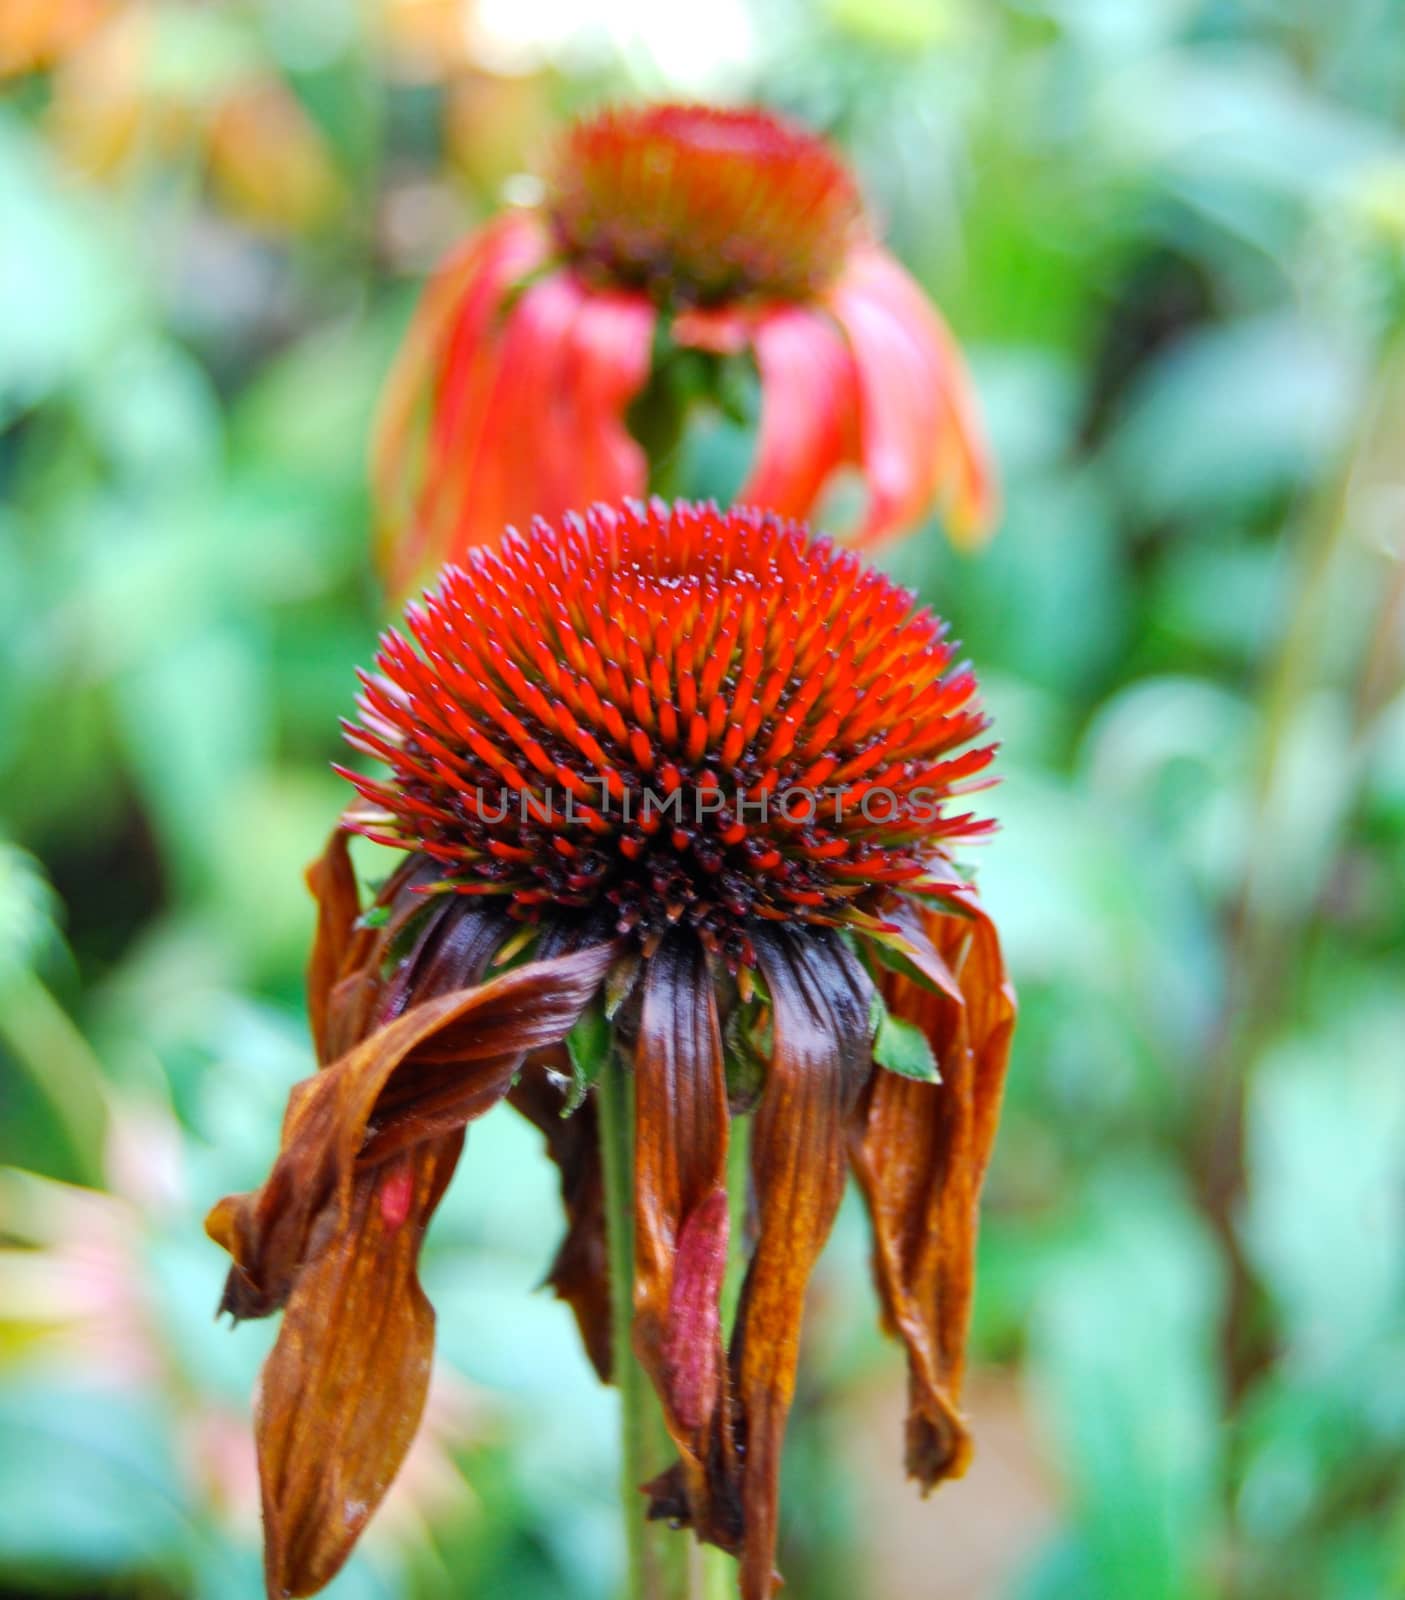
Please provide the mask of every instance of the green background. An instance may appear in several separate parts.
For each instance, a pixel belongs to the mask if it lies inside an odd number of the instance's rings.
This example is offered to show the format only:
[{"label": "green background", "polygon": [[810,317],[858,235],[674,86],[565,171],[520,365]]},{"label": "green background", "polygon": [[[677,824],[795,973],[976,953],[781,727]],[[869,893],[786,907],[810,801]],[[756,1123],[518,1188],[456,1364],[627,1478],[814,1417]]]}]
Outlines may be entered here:
[{"label": "green background", "polygon": [[[113,5],[35,65],[19,0],[0,8],[0,691],[0,1592],[15,1595],[249,1597],[260,1592],[247,1407],[270,1327],[213,1325],[223,1260],[199,1228],[211,1200],[262,1175],[289,1084],[311,1067],[299,986],[312,918],[300,877],[346,795],[327,767],[382,615],[370,566],[364,455],[373,398],[422,276],[442,246],[514,194],[563,116],[617,92],[757,96],[832,132],[851,154],[894,248],[932,291],[969,352],[997,448],[1008,514],[986,551],[957,557],[934,525],[882,559],[952,620],[981,674],[1001,742],[1000,833],[976,862],[1023,997],[1006,1115],[987,1196],[970,1402],[980,1455],[969,1478],[923,1505],[900,1477],[901,1357],[877,1335],[859,1210],[848,1203],[815,1284],[787,1475],[781,1560],[796,1600],[1376,1600],[1405,1593],[1405,481],[1405,9],[1394,0],[838,0],[833,5],[295,4]],[[426,1253],[443,1363],[425,1449],[332,1595],[604,1600],[619,1576],[611,1396],[593,1383],[563,1307],[534,1290],[559,1235],[553,1179],[531,1130],[504,1111],[480,1124]],[[702,419],[694,471],[726,479],[743,441]]]}]

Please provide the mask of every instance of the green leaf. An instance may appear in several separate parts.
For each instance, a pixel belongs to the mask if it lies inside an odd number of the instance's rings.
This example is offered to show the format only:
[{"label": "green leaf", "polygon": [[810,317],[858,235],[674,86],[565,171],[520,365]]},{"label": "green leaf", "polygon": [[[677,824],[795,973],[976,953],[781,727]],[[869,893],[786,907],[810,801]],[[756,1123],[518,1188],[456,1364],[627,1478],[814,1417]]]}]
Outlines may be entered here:
[{"label": "green leaf", "polygon": [[426,917],[435,909],[435,901],[427,895],[422,905],[409,912],[402,923],[387,943],[381,963],[381,976],[385,979],[390,978],[399,966],[411,953],[422,930]]},{"label": "green leaf", "polygon": [[59,942],[56,925],[60,907],[56,896],[36,858],[0,839],[0,980],[28,966]]},{"label": "green leaf", "polygon": [[1376,994],[1364,987],[1343,993],[1342,1014],[1318,1031],[1285,1040],[1263,1056],[1251,1084],[1246,1131],[1249,1180],[1240,1230],[1248,1255],[1297,1349],[1312,1349],[1318,1372],[1360,1373],[1361,1365],[1398,1333],[1405,1269],[1405,1089],[1400,1073],[1381,1068],[1399,1057],[1405,1010],[1388,986]]},{"label": "green leaf", "polygon": [[724,1065],[729,1102],[734,1116],[754,1108],[764,1088],[767,1066],[773,1047],[772,1026],[768,1018],[763,1023],[763,1011],[760,1005],[754,1003],[736,1006],[728,1017],[723,1031]]},{"label": "green leaf", "polygon": [[931,993],[945,992],[915,964],[903,948],[906,942],[897,935],[870,935],[859,941],[861,953],[873,957],[867,963],[874,977],[879,976],[874,969],[876,964],[898,974]]},{"label": "green leaf", "polygon": [[604,1018],[612,1022],[634,989],[642,970],[642,961],[637,952],[628,952],[613,964],[606,975],[604,987]]},{"label": "green leaf", "polygon": [[870,1009],[874,1028],[873,1059],[880,1067],[916,1081],[934,1084],[942,1082],[941,1075],[929,1042],[924,1032],[913,1024],[891,1014],[880,997],[875,992]]},{"label": "green leaf", "polygon": [[612,1029],[603,1009],[597,1002],[586,1010],[567,1036],[566,1043],[572,1069],[572,1081],[562,1113],[563,1117],[571,1115],[583,1103],[590,1088],[598,1078],[611,1052]]},{"label": "green leaf", "polygon": [[1068,1517],[1088,1555],[1089,1580],[1068,1593],[1104,1596],[1136,1595],[1138,1600],[1197,1600],[1206,1593],[1201,1576],[1208,1554],[1221,1548],[1226,1437],[1216,1366],[1216,1334],[1222,1313],[1223,1271],[1212,1240],[1175,1176],[1143,1158],[1144,1170],[1101,1172],[1065,1249],[1047,1251],[1030,1327],[1032,1394],[1064,1445],[1070,1499]]},{"label": "green leaf", "polygon": [[768,1007],[772,1006],[772,998],[768,987],[759,967],[746,968],[746,975],[749,981],[751,990],[750,998],[752,1003]]}]

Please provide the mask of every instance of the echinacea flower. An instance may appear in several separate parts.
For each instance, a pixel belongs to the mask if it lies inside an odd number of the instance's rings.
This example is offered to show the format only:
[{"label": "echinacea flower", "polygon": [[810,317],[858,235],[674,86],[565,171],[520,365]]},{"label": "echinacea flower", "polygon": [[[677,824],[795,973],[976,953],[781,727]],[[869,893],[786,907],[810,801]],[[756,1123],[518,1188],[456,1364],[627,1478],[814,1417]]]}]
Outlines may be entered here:
[{"label": "echinacea flower", "polygon": [[554,518],[578,504],[645,493],[646,453],[628,427],[627,413],[648,382],[661,344],[753,358],[760,379],[761,409],[754,458],[738,499],[793,517],[807,517],[840,468],[857,467],[868,497],[853,543],[869,546],[911,527],[939,503],[954,541],[976,543],[991,527],[996,493],[962,356],[941,318],[898,262],[878,245],[851,175],[824,140],[768,112],[663,104],[608,112],[577,124],[562,142],[541,208],[507,213],[464,241],[429,284],[386,389],[373,463],[382,566],[393,593],[403,593],[420,572],[539,514]]},{"label": "echinacea flower", "polygon": [[[910,1373],[907,1466],[925,1489],[963,1470],[970,1447],[958,1408],[980,1186],[996,1123],[1014,1009],[995,930],[949,852],[988,830],[959,801],[988,780],[987,722],[941,621],[855,555],[769,513],[657,502],[573,516],[471,551],[383,642],[349,741],[388,769],[376,778],[346,773],[362,795],[310,876],[321,910],[308,990],[321,1071],[293,1090],[279,1155],[262,1189],[218,1204],[208,1229],[235,1257],[223,1304],[237,1317],[287,1310],[263,1383],[258,1420],[270,1593],[307,1594],[329,1580],[385,1490],[416,1428],[434,1323],[415,1275],[421,1237],[458,1157],[466,1124],[506,1097],[543,1129],[560,1168],[570,1227],[551,1274],[603,1375],[610,1368],[609,1289],[594,1079],[631,1071],[634,1085],[634,1348],[658,1392],[679,1460],[648,1485],[651,1512],[739,1555],[743,1600],[771,1594],[781,1445],[793,1390],[806,1285],[853,1167],[870,1211],[884,1321],[906,1344]],[[733,1118],[749,1110],[755,1231],[729,1352],[718,1302],[730,1231],[725,1162]],[[347,850],[347,829],[405,851],[403,862],[365,909]],[[592,1059],[581,1037],[607,1040]]]}]

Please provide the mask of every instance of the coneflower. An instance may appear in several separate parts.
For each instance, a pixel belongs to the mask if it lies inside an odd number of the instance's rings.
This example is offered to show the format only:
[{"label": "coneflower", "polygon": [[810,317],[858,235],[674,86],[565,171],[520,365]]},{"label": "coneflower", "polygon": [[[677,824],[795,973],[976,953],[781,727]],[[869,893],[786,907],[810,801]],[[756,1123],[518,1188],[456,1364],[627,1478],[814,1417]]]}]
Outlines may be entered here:
[{"label": "coneflower", "polygon": [[[258,1424],[271,1594],[309,1594],[333,1575],[391,1479],[414,1431],[427,1379],[434,1321],[415,1278],[421,1234],[452,1172],[466,1124],[506,1097],[543,1128],[561,1169],[570,1227],[553,1272],[603,1376],[612,1364],[603,1121],[633,1100],[633,1351],[656,1387],[678,1461],[649,1484],[650,1511],[739,1556],[744,1600],[771,1594],[781,1445],[793,1389],[805,1288],[852,1166],[870,1209],[885,1322],[906,1342],[910,1371],[907,1467],[925,1488],[964,1469],[969,1443],[958,1409],[980,1183],[993,1137],[1014,1011],[995,930],[949,853],[987,830],[960,798],[988,782],[987,722],[941,621],[855,555],[768,513],[658,502],[573,516],[473,551],[385,637],[348,738],[387,769],[377,778],[347,773],[361,795],[311,876],[321,915],[310,975],[310,1007],[323,1070],[293,1090],[279,1157],[261,1190],[217,1205],[208,1227],[235,1259],[223,1304],[238,1318],[288,1307],[263,1383]],[[719,1300],[731,1229],[726,1156],[735,1118],[749,1110],[753,1216],[748,1265],[728,1349]],[[345,845],[351,829],[407,852],[403,864],[364,909]]]},{"label": "coneflower", "polygon": [[388,384],[375,450],[374,484],[380,509],[382,565],[394,592],[403,592],[418,573],[539,513],[556,518],[574,505],[646,492],[647,456],[627,425],[627,414],[670,351],[689,348],[754,358],[762,392],[758,439],[741,500],[796,517],[808,516],[840,467],[857,467],[868,499],[853,542],[870,545],[911,527],[939,503],[953,539],[973,543],[991,528],[996,492],[962,358],[944,323],[911,278],[877,242],[853,178],[826,142],[770,112],[664,104],[605,112],[570,129],[551,166],[543,205],[499,217],[458,248],[430,284]]}]

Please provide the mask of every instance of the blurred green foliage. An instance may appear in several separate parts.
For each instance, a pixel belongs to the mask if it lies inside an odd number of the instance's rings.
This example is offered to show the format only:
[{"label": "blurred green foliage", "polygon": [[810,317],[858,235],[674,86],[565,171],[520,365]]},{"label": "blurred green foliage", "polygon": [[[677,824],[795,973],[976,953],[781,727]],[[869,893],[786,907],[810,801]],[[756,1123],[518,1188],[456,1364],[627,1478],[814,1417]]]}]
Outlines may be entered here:
[{"label": "blurred green foliage", "polygon": [[[369,569],[364,447],[377,384],[426,266],[529,168],[559,117],[610,92],[751,94],[797,111],[847,145],[896,248],[928,284],[971,353],[1003,468],[1008,515],[987,552],[957,558],[933,527],[891,555],[891,565],[955,622],[982,674],[1002,741],[1001,834],[977,864],[1023,993],[1008,1110],[986,1208],[973,1406],[986,1467],[922,1508],[897,1484],[899,1360],[873,1327],[860,1218],[846,1208],[816,1289],[781,1548],[794,1595],[1035,1600],[1371,1600],[1405,1593],[1405,487],[1405,16],[1394,0],[896,0],[571,8],[433,1],[0,4],[0,855],[0,1582],[8,1593],[247,1596],[260,1590],[247,1404],[269,1330],[213,1328],[222,1261],[199,1231],[209,1201],[262,1175],[288,1085],[310,1068],[299,994],[311,912],[299,879],[344,798],[327,766],[380,617]],[[405,1489],[332,1593],[341,1596],[605,1597],[617,1576],[610,1397],[592,1382],[562,1307],[532,1292],[560,1226],[536,1135],[503,1113],[478,1128],[426,1261],[447,1375]],[[745,437],[723,417],[690,442],[695,488],[729,482]]]}]

